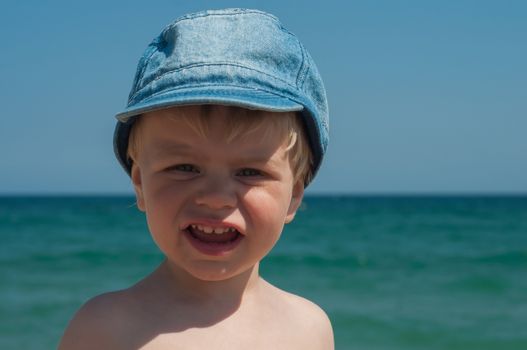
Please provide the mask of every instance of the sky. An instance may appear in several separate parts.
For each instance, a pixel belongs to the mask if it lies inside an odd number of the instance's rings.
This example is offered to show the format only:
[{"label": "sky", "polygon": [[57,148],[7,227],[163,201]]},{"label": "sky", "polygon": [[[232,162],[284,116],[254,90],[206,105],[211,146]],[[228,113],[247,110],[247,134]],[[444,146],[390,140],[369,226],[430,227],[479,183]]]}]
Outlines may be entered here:
[{"label": "sky", "polygon": [[527,1],[392,1],[198,1],[25,1],[5,0],[0,15],[1,54],[0,59],[0,194],[132,194],[132,185],[113,155],[112,140],[116,113],[124,109],[139,57],[152,39],[171,21],[184,14],[201,10],[233,7],[256,8],[275,14],[288,30],[296,34],[313,57],[324,80],[330,108],[330,144],[321,170],[306,192],[315,194],[527,194]]}]

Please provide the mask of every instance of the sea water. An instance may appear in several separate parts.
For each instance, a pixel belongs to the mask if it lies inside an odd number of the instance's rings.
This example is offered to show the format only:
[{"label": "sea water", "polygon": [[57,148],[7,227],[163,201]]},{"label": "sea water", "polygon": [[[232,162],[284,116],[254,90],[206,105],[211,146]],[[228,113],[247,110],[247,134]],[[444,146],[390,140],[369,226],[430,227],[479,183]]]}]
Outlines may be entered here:
[{"label": "sea water", "polygon": [[[264,278],[281,288],[314,301],[328,313],[333,325],[337,349],[527,349],[527,197],[394,197],[320,196],[306,198],[294,222],[286,227],[281,239],[261,264],[260,271]],[[69,320],[82,303],[97,294],[130,286],[157,267],[163,258],[149,235],[143,214],[138,211],[131,197],[0,197],[0,349],[52,349],[56,347]]]}]

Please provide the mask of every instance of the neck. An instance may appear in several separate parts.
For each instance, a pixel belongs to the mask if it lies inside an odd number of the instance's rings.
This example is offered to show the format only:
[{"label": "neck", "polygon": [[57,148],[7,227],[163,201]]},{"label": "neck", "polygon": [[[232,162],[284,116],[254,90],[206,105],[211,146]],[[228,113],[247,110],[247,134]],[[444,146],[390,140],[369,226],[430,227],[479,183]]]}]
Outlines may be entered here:
[{"label": "neck", "polygon": [[260,286],[259,267],[258,263],[244,272],[229,278],[221,280],[203,280],[199,279],[171,263],[166,259],[154,273],[164,287],[174,298],[174,300],[181,300],[188,304],[192,304],[205,306],[213,304],[216,306],[223,305],[227,307],[235,307],[240,305],[243,300],[255,294]]},{"label": "neck", "polygon": [[155,315],[161,319],[170,319],[174,331],[182,331],[189,328],[199,328],[211,326],[235,314],[251,308],[263,285],[258,273],[258,264],[239,274],[227,279],[216,281],[201,280],[165,260],[153,273],[136,285],[136,291],[147,298],[149,307],[156,310]]}]

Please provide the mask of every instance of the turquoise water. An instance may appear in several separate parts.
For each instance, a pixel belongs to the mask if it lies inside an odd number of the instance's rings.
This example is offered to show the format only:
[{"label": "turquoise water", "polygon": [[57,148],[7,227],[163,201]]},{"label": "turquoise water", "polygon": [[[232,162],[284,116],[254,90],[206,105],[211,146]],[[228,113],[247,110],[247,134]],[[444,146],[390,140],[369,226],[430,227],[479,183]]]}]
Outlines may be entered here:
[{"label": "turquoise water", "polygon": [[[288,225],[282,239],[261,265],[262,275],[274,284],[315,301],[327,311],[333,323],[337,349],[527,349],[527,197],[308,197],[293,224]],[[96,294],[129,286],[156,267],[162,258],[148,235],[143,216],[133,207],[133,198],[123,197],[11,197],[0,200],[0,349],[54,349],[69,319],[83,302]]]}]

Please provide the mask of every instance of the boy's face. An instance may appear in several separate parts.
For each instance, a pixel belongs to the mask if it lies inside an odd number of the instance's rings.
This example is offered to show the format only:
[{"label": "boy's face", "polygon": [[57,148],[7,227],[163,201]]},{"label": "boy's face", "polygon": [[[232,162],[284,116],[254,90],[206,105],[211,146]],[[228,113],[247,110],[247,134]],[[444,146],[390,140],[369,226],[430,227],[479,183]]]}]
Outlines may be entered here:
[{"label": "boy's face", "polygon": [[278,240],[285,223],[292,220],[303,196],[303,183],[293,183],[293,175],[286,149],[288,140],[278,133],[265,133],[265,127],[227,142],[227,118],[235,118],[235,109],[216,105],[212,112],[210,130],[206,136],[201,135],[183,120],[171,116],[182,110],[189,116],[203,113],[201,106],[187,106],[172,110],[165,110],[148,113],[142,117],[138,155],[132,170],[132,179],[136,193],[138,207],[146,213],[149,228],[153,238],[172,266],[202,280],[223,280],[246,271],[260,261],[271,249]]}]

